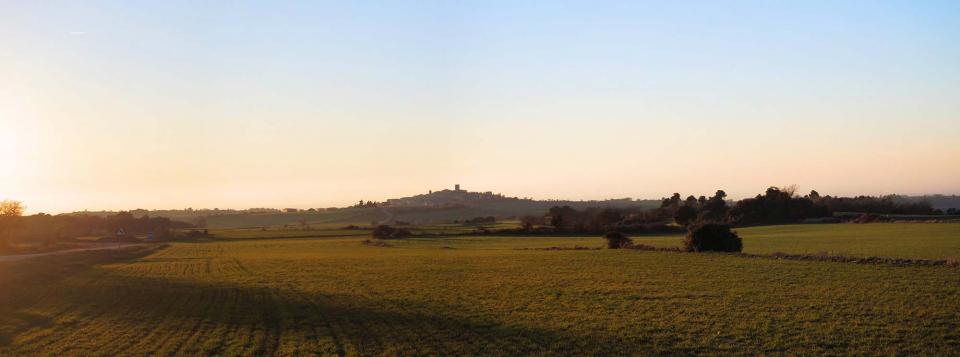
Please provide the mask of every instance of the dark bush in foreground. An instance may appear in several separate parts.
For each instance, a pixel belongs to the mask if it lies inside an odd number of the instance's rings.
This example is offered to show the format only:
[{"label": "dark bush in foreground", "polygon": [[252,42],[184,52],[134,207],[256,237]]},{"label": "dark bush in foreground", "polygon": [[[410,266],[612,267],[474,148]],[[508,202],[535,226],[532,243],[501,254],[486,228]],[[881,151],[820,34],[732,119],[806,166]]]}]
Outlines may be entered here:
[{"label": "dark bush in foreground", "polygon": [[617,249],[630,247],[633,243],[631,239],[627,236],[619,232],[610,232],[605,235],[604,238],[607,242],[607,247],[610,249]]},{"label": "dark bush in foreground", "polygon": [[742,252],[742,240],[735,232],[731,231],[730,226],[723,224],[707,223],[691,227],[683,242],[684,250],[688,252],[716,251],[723,252]]},{"label": "dark bush in foreground", "polygon": [[408,229],[397,228],[385,225],[380,225],[375,228],[372,232],[372,237],[379,239],[400,239],[409,237],[411,233]]}]

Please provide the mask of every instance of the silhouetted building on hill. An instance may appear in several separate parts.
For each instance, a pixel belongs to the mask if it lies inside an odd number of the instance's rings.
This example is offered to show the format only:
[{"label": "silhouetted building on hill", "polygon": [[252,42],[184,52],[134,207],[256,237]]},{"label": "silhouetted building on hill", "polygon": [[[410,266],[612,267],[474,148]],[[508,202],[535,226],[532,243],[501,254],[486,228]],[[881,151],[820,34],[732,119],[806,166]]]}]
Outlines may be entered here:
[{"label": "silhouetted building on hill", "polygon": [[429,193],[406,197],[393,199],[389,199],[385,202],[385,206],[390,207],[428,207],[435,208],[450,207],[471,206],[491,202],[507,202],[520,201],[515,197],[505,197],[500,194],[495,194],[490,191],[482,192],[471,192],[462,189],[459,184],[456,184],[453,190],[446,189],[438,191],[434,191],[430,190]]}]

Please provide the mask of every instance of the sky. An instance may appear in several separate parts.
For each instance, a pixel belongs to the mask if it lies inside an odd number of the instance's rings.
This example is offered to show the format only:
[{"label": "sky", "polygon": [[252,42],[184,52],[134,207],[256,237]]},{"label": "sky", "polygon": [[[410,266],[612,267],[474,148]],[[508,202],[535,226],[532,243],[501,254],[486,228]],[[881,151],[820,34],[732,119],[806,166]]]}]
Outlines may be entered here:
[{"label": "sky", "polygon": [[539,1],[408,1],[386,2],[332,1],[5,1],[0,2],[0,198],[22,200],[30,212],[148,208],[326,207],[416,194],[460,184],[467,189],[524,197],[566,199],[657,198],[676,193],[701,195],[723,189],[733,198],[752,196],[772,185],[792,185],[833,195],[960,193],[960,1]]}]

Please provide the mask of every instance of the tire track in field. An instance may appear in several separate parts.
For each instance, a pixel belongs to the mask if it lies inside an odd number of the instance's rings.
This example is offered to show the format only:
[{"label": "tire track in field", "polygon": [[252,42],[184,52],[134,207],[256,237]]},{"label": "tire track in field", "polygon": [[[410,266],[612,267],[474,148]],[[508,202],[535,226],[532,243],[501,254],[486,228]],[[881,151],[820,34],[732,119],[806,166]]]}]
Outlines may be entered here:
[{"label": "tire track in field", "polygon": [[[372,333],[354,336],[360,340],[354,342],[362,354],[371,355],[370,346],[379,351],[385,351],[390,347],[404,349],[406,354],[426,355],[430,354],[443,355],[445,351],[455,351],[457,346],[446,346],[439,337],[450,335],[452,325],[458,336],[473,335],[472,341],[483,341],[478,344],[472,344],[479,349],[486,344],[493,345],[493,340],[489,335],[480,333],[465,324],[437,319],[419,317],[431,315],[399,304],[390,303],[377,294],[363,299],[363,308],[392,313],[390,317],[372,318],[368,315],[348,316],[339,318],[337,324],[349,330],[368,331]],[[334,297],[324,294],[317,294],[319,298],[329,302],[329,304],[320,303],[289,282],[286,287],[302,299],[310,302],[315,314],[322,316],[332,315],[320,306],[339,306],[339,302]],[[332,332],[335,328],[328,323],[326,327]],[[368,336],[373,340],[373,344],[362,337]],[[337,336],[340,341],[345,336]],[[379,340],[375,337],[386,337]],[[331,320],[328,316],[325,320]],[[411,348],[414,352],[410,353]]]},{"label": "tire track in field", "polygon": [[[442,355],[449,351],[455,351],[462,350],[462,346],[447,346],[451,341],[471,341],[470,345],[475,348],[481,350],[486,346],[495,346],[497,343],[497,337],[491,336],[490,331],[480,331],[472,326],[470,323],[451,318],[436,317],[437,311],[434,309],[424,311],[423,309],[410,306],[401,302],[393,302],[393,306],[397,309],[404,312],[409,316],[416,316],[413,321],[428,325],[430,332],[428,335],[430,339],[434,340],[439,349],[438,352]],[[453,336],[450,331],[454,331],[460,335]],[[465,336],[472,337],[467,340]],[[417,326],[415,323],[410,326]],[[454,329],[448,327],[452,325]],[[438,336],[446,336],[441,338]]]},{"label": "tire track in field", "polygon": [[[254,342],[253,349],[249,354],[259,356],[264,354],[258,353],[261,349],[261,346],[264,342],[261,337],[257,335],[258,332],[263,331],[260,319],[258,319],[251,321],[249,319],[249,312],[247,316],[247,335],[245,341]],[[245,290],[241,290],[244,296],[249,296],[249,298],[242,299],[242,301],[248,301],[253,303],[249,303],[254,306],[254,311],[259,312],[260,305],[255,302],[257,301],[255,292],[249,292]]]},{"label": "tire track in field", "polygon": [[240,292],[236,289],[230,289],[225,292],[229,298],[229,304],[225,303],[221,318],[223,331],[220,338],[216,339],[217,344],[207,351],[207,355],[224,355],[228,347],[230,347],[239,328],[236,317],[238,314],[240,303]]},{"label": "tire track in field", "polygon": [[[178,294],[176,301],[172,299],[165,300],[165,304],[160,309],[154,309],[154,318],[151,327],[153,328],[146,329],[146,334],[126,345],[119,348],[117,352],[136,350],[141,350],[143,346],[148,345],[156,339],[157,335],[166,332],[162,327],[167,325],[167,322],[170,321],[174,307],[180,306],[187,301],[185,294]],[[170,337],[168,332],[166,336],[160,339],[162,341]]]},{"label": "tire track in field", "polygon": [[[48,347],[52,346],[56,348],[55,353],[60,354],[68,353],[67,351],[81,346],[70,344],[65,345],[62,343],[81,341],[90,341],[90,339],[84,337],[89,335],[102,336],[104,332],[108,332],[116,322],[109,318],[110,315],[117,316],[116,311],[110,309],[109,307],[98,304],[88,304],[84,304],[78,319],[84,322],[72,326],[72,331],[64,331],[68,334],[57,339],[57,341],[52,343],[45,343]],[[106,292],[84,297],[83,301],[100,301],[102,296],[111,296],[114,292],[115,286],[102,286],[98,289]]]},{"label": "tire track in field", "polygon": [[[260,318],[257,322],[258,326],[262,324],[264,334],[262,343],[258,345],[254,353],[258,355],[279,354],[283,347],[284,337],[288,332],[284,325],[296,324],[297,318],[295,312],[291,312],[290,307],[286,302],[290,300],[285,295],[282,290],[275,287],[256,289],[254,293],[257,310]],[[255,275],[238,260],[234,260],[238,267],[251,275]],[[291,334],[295,334],[294,330],[289,330]]]},{"label": "tire track in field", "polygon": [[[55,306],[55,310],[51,312],[50,320],[55,324],[59,321],[65,320],[69,315],[78,312],[82,305],[75,303],[66,303],[61,294],[52,293],[48,293],[40,294],[42,297],[40,301]],[[30,353],[39,353],[38,348],[48,344],[35,343],[37,342],[51,339],[51,335],[65,332],[60,329],[53,328],[36,331],[34,335],[27,337],[22,335],[29,332],[34,326],[24,326],[24,328],[11,333],[11,339],[19,336],[26,338],[18,343],[20,348],[32,346],[34,348],[24,351]],[[90,288],[92,284],[106,274],[105,270],[100,270],[83,281],[79,288],[72,290],[83,292]],[[72,301],[83,300],[74,298]]]},{"label": "tire track in field", "polygon": [[[398,329],[395,324],[385,321],[383,322],[394,331],[403,331],[410,335],[401,341],[414,341],[413,343],[407,342],[415,346],[423,345],[420,341],[431,340],[431,347],[437,355],[443,355],[448,351],[462,350],[462,346],[446,346],[453,341],[458,340],[463,341],[466,335],[472,335],[470,341],[481,341],[477,344],[471,343],[474,347],[481,348],[487,345],[496,345],[495,339],[488,334],[482,333],[472,327],[467,323],[461,322],[454,319],[447,319],[432,317],[436,312],[432,311],[425,312],[398,302],[392,302],[380,294],[375,294],[367,300],[375,302],[382,311],[395,311],[400,325]],[[438,336],[449,336],[449,338],[442,338]],[[459,334],[454,337],[452,333]],[[414,333],[419,330],[420,334]]]},{"label": "tire track in field", "polygon": [[[258,321],[266,323],[266,327],[273,332],[273,339],[263,350],[257,349],[256,354],[261,355],[265,353],[276,353],[280,349],[284,332],[282,315],[287,315],[279,308],[283,305],[277,301],[287,301],[285,292],[302,301],[312,313],[311,317],[321,320],[319,325],[325,329],[327,333],[320,333],[317,329],[317,324],[310,323],[312,329],[317,338],[324,337],[330,339],[335,353],[339,356],[346,356],[350,350],[344,342],[345,333],[336,331],[342,329],[331,323],[330,314],[322,310],[315,300],[298,289],[291,283],[285,283],[286,289],[271,289],[269,294],[265,295],[268,304],[257,304],[258,308],[266,306],[267,310],[261,309],[260,311],[263,317]],[[234,258],[233,260],[238,269],[249,276],[259,276],[248,268],[238,259]],[[297,317],[291,317],[291,321],[295,324],[299,321]],[[356,347],[362,347],[362,343],[357,340]],[[363,355],[362,350],[356,350],[357,354]],[[270,319],[272,315],[276,319]]]},{"label": "tire track in field", "polygon": [[[338,356],[344,357],[346,353],[342,339],[336,331],[325,314],[319,307],[313,299],[305,293],[294,287],[292,283],[287,283],[288,288],[295,296],[307,303],[311,311],[313,311],[315,317],[320,318],[320,320],[327,331],[334,344],[335,350]],[[313,330],[317,330],[315,326]]]},{"label": "tire track in field", "polygon": [[238,347],[243,347],[243,351],[237,354],[250,355],[256,355],[256,351],[260,349],[259,345],[263,343],[257,334],[262,329],[257,318],[252,312],[256,312],[258,308],[254,293],[245,289],[241,289],[237,291],[240,293],[243,310],[247,312],[242,317],[240,324],[241,329],[238,332],[243,334],[243,345]]},{"label": "tire track in field", "polygon": [[[233,334],[245,333],[244,341],[255,341],[257,328],[256,323],[249,321],[249,315],[250,311],[246,308],[254,299],[247,297],[251,293],[245,289],[240,288],[236,288],[235,291],[237,295],[237,306],[245,311],[245,314],[240,317],[245,318],[237,322]],[[234,257],[233,260],[237,268],[248,276],[253,276],[253,274],[238,258]],[[242,346],[237,346],[247,349],[248,347],[246,344]],[[241,353],[242,354],[252,354],[252,351]],[[231,347],[229,344],[224,347]]]},{"label": "tire track in field", "polygon": [[256,354],[261,356],[268,355],[275,355],[280,347],[283,330],[283,320],[281,311],[276,296],[276,291],[268,291],[265,290],[257,292],[262,302],[257,306],[264,307],[260,309],[261,314],[261,320],[264,324],[266,334],[264,337],[266,343],[261,351],[259,348]]},{"label": "tire track in field", "polygon": [[[102,290],[107,289],[104,285],[105,279],[110,279],[109,275],[121,270],[125,270],[132,265],[142,263],[144,257],[138,257],[125,260],[96,263],[82,273],[63,281],[66,283],[57,284],[58,290],[47,288],[48,292],[40,294],[42,301],[54,308],[44,315],[51,321],[53,327],[43,328],[28,327],[15,335],[26,337],[23,341],[18,342],[18,350],[33,354],[59,346],[65,340],[65,336],[75,335],[79,331],[83,331],[95,320],[84,316],[91,313],[91,306],[87,303],[77,303],[91,301],[91,296],[103,296]],[[170,254],[167,249],[154,249],[146,256],[155,257]],[[32,328],[34,335],[22,336],[29,333]],[[66,289],[66,294],[59,293]],[[65,294],[72,298],[64,298]],[[36,306],[42,304],[32,303]]]},{"label": "tire track in field", "polygon": [[[98,350],[108,348],[116,341],[120,340],[125,335],[111,335],[103,333],[108,332],[121,328],[129,326],[129,316],[134,316],[142,314],[142,306],[126,306],[122,311],[118,309],[107,307],[102,310],[102,314],[90,320],[95,323],[93,328],[85,329],[96,334],[108,335],[107,339],[96,346]],[[129,301],[123,296],[128,294],[117,294],[115,290],[111,290],[103,300],[107,301],[119,299]],[[120,284],[112,284],[114,289],[118,286],[129,291],[130,287],[128,282],[122,280],[122,278],[115,278]],[[152,292],[156,287],[148,285],[147,292]],[[133,326],[139,328],[140,324],[136,320]],[[111,316],[108,318],[103,318],[106,316]],[[180,297],[178,293],[177,297]]]},{"label": "tire track in field", "polygon": [[[125,323],[123,326],[129,328],[126,333],[110,338],[103,342],[98,346],[98,350],[107,351],[111,351],[110,355],[115,355],[121,352],[129,350],[128,346],[132,343],[144,341],[148,336],[152,335],[163,320],[163,318],[157,319],[157,310],[155,309],[150,311],[151,319],[148,323],[145,317],[141,317],[132,327]],[[124,312],[116,312],[119,314],[136,314],[140,316],[144,315],[144,310],[129,310]],[[122,324],[116,323],[111,323],[108,325],[117,328]],[[169,313],[169,308],[164,309]],[[168,303],[167,307],[172,306]]]},{"label": "tire track in field", "polygon": [[[263,341],[255,346],[253,353],[256,355],[276,354],[280,347],[283,334],[283,321],[280,306],[277,299],[278,295],[275,289],[268,290],[258,290],[252,291],[250,295],[260,318],[251,324],[251,328],[248,334],[248,340],[253,341],[259,340],[256,334],[260,329],[264,332],[262,337]],[[256,276],[252,271],[243,264],[236,258],[232,258],[238,268],[249,276]]]},{"label": "tire track in field", "polygon": [[[291,294],[285,292],[280,298],[286,303],[283,305],[285,308],[284,325],[288,327],[283,332],[283,338],[276,355],[285,355],[310,353],[314,355],[320,354],[320,340],[317,327],[308,323],[308,321],[312,315],[306,310],[309,306]],[[326,355],[332,355],[331,351],[327,351]]]},{"label": "tire track in field", "polygon": [[[143,307],[151,307],[148,311],[150,316],[161,316],[161,321],[165,317],[171,315],[172,308],[178,305],[168,303],[159,308],[157,305],[151,304],[157,299],[151,299],[147,301],[140,301],[140,306],[128,306],[126,312],[116,312],[122,316],[140,316],[144,315]],[[130,331],[126,333],[109,339],[102,344],[104,346],[116,346],[123,338],[132,341],[142,341],[145,336],[150,334],[156,330],[143,326],[143,320],[137,322],[133,325],[138,331]],[[155,286],[141,284],[133,294],[139,298],[142,298],[146,295],[152,293]],[[129,282],[124,282],[123,287],[128,293],[132,291],[131,286]],[[162,308],[165,312],[158,315],[158,311]],[[145,275],[142,270],[138,270],[139,275]],[[139,339],[134,340],[135,337],[130,335],[139,336]],[[126,350],[121,348],[119,351]],[[131,301],[129,298],[125,300]]]},{"label": "tire track in field", "polygon": [[234,257],[233,260],[237,267],[242,271],[248,275],[252,276],[253,274],[248,268],[239,261],[239,259]]},{"label": "tire track in field", "polygon": [[[172,355],[183,346],[185,337],[183,335],[195,333],[194,329],[201,319],[191,324],[190,316],[197,316],[189,309],[172,317],[173,323],[169,325],[166,329],[162,330],[166,335],[158,341],[155,342],[150,350],[158,353]],[[183,298],[183,304],[178,304],[173,308],[180,307],[189,307],[205,309],[210,303],[210,294],[180,294]],[[204,303],[198,303],[199,300]],[[169,318],[164,321],[169,321]],[[188,337],[192,335],[185,335]]]},{"label": "tire track in field", "polygon": [[[196,334],[205,320],[206,312],[219,301],[222,300],[220,289],[209,291],[199,290],[188,287],[179,287],[175,290],[176,302],[170,304],[170,311],[177,312],[177,308],[187,308],[180,312],[172,314],[168,313],[163,325],[168,326],[167,334],[158,341],[154,342],[150,350],[155,351],[165,350],[171,354],[180,350],[190,338]],[[185,264],[185,270],[195,264]],[[196,264],[197,270],[203,270],[200,265]],[[198,274],[190,274],[195,276]],[[181,278],[178,274],[177,278]]]},{"label": "tire track in field", "polygon": [[409,318],[409,310],[398,306],[387,306],[382,299],[375,298],[369,300],[378,302],[378,307],[383,311],[400,311],[395,315],[398,320],[399,326],[385,319],[381,321],[389,330],[402,332],[404,336],[398,339],[400,343],[404,344],[408,347],[414,349],[416,355],[429,355],[431,349],[435,355],[443,355],[442,343],[436,338],[436,334],[432,333],[422,335],[426,336],[430,336],[432,341],[431,345],[425,352],[420,341],[422,341],[417,334],[413,332],[419,330],[423,332],[422,324],[418,324]]},{"label": "tire track in field", "polygon": [[[216,339],[217,343],[206,353],[209,355],[224,355],[226,350],[230,347],[240,327],[237,318],[241,304],[241,294],[238,288],[225,289],[227,300],[221,310],[221,315],[218,320],[222,326],[219,327],[224,331],[220,332],[221,337]],[[233,264],[217,264],[221,268],[218,272],[225,277],[229,276],[231,272],[246,271],[235,257],[228,261]],[[223,248],[220,246],[220,252],[223,253]],[[227,269],[227,267],[233,267],[233,269]]]},{"label": "tire track in field", "polygon": [[222,308],[224,299],[223,295],[224,291],[218,288],[211,293],[207,292],[202,295],[211,296],[203,307],[198,309],[199,313],[191,316],[197,320],[190,326],[185,338],[180,339],[177,348],[172,354],[177,355],[195,355],[197,352],[184,351],[185,348],[195,345],[198,341],[204,339],[204,333],[207,329],[206,316],[212,315],[208,313],[218,307]]},{"label": "tire track in field", "polygon": [[[376,333],[363,333],[356,336],[354,343],[360,355],[369,355],[378,350],[383,351],[384,345]],[[340,324],[355,326],[357,331],[373,331],[377,328],[371,328],[370,323],[365,321],[363,316],[352,319],[348,315],[338,319]],[[316,294],[329,302],[328,306],[337,306],[338,302],[330,296],[323,294]],[[368,346],[372,346],[372,351],[366,351]],[[328,315],[335,315],[333,314],[324,313]]]},{"label": "tire track in field", "polygon": [[[135,344],[138,348],[153,345],[149,349],[152,351],[157,351],[163,349],[172,338],[178,335],[177,332],[183,331],[181,327],[186,323],[185,321],[190,314],[177,318],[176,309],[182,307],[188,307],[195,306],[196,301],[194,291],[182,288],[174,290],[161,286],[155,286],[148,282],[140,294],[152,294],[156,293],[165,298],[160,300],[164,301],[164,306],[153,308],[154,315],[159,317],[156,323],[150,331],[146,332],[148,336],[153,336],[159,333],[167,333],[158,340],[151,338],[144,338]],[[168,276],[171,269],[166,269],[159,272],[161,276]],[[151,303],[158,299],[150,299]],[[192,264],[182,264],[188,266]]]},{"label": "tire track in field", "polygon": [[[451,345],[454,341],[465,342],[475,350],[482,350],[484,346],[494,346],[496,340],[488,334],[481,333],[466,323],[451,319],[432,317],[435,311],[425,312],[408,307],[403,304],[394,302],[387,303],[382,297],[374,297],[369,301],[376,301],[382,311],[396,311],[397,324],[385,320],[381,321],[395,331],[404,331],[406,336],[398,341],[407,344],[418,350],[418,354],[429,354],[431,349],[435,355],[444,355],[451,351],[463,351],[463,345]],[[421,351],[424,344],[429,345],[429,349],[426,353]]]}]

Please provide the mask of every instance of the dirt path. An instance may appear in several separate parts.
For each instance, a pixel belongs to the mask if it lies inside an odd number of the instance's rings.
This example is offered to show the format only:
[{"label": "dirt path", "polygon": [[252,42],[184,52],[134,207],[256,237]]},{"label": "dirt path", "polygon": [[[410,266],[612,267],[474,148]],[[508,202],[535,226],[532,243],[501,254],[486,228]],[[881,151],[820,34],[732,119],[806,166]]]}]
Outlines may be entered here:
[{"label": "dirt path", "polygon": [[62,250],[40,253],[28,254],[10,255],[0,256],[0,262],[10,262],[17,261],[39,257],[69,253],[73,252],[108,249],[117,249],[135,246],[142,246],[147,244],[141,243],[123,243],[119,245],[112,243],[93,243],[88,247]]}]

